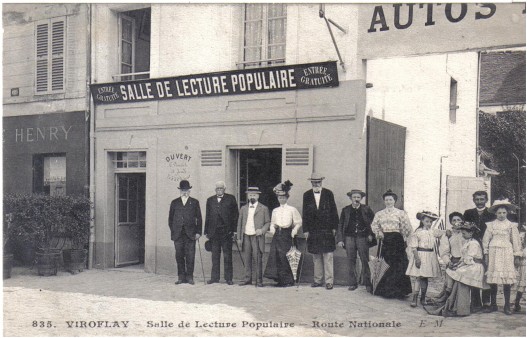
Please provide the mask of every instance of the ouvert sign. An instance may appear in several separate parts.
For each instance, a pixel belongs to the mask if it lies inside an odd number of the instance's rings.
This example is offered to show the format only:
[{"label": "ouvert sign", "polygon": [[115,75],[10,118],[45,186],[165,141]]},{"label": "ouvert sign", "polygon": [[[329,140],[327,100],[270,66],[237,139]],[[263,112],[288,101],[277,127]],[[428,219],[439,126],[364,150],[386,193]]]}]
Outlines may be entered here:
[{"label": "ouvert sign", "polygon": [[165,78],[91,85],[91,91],[95,104],[103,104],[132,102],[214,96],[293,90],[327,87],[335,87],[339,85],[336,61],[315,63],[242,70],[200,74]]},{"label": "ouvert sign", "polygon": [[472,3],[449,3],[401,4],[360,4],[359,27],[359,57],[366,59],[400,56],[417,55],[482,49],[494,47],[501,47],[524,46],[526,37],[525,30],[525,3],[484,3],[480,4]]}]

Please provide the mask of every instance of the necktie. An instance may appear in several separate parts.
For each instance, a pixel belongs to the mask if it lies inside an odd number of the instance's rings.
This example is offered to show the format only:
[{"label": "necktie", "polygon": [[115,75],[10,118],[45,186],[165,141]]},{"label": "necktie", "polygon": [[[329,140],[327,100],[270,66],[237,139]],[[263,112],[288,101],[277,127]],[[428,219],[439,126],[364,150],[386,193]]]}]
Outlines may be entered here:
[{"label": "necktie", "polygon": [[255,208],[255,206],[253,205],[251,205],[250,208]]}]

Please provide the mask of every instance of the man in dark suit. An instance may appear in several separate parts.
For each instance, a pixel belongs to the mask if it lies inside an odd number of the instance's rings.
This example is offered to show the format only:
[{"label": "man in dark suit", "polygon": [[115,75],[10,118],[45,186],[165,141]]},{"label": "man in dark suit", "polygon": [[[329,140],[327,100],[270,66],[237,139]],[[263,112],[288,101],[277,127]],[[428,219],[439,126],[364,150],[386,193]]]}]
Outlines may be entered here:
[{"label": "man in dark suit", "polygon": [[[476,191],[473,195],[473,201],[476,207],[472,209],[467,209],[464,213],[463,217],[466,222],[474,222],[477,226],[479,230],[474,233],[473,237],[481,243],[483,237],[486,230],[486,223],[494,220],[495,216],[494,214],[490,213],[486,205],[488,201],[488,193],[485,191]],[[471,312],[478,312],[482,310],[485,312],[490,309],[490,290],[481,290],[481,297],[480,294],[480,289],[472,287],[471,290]]]},{"label": "man in dark suit", "polygon": [[269,208],[258,201],[260,193],[259,187],[249,187],[246,192],[249,202],[241,208],[238,220],[237,235],[237,239],[241,246],[245,263],[245,280],[238,285],[242,286],[252,284],[252,266],[253,256],[257,262],[256,273],[256,287],[263,287],[263,256],[265,245],[265,233],[269,230],[270,222]]},{"label": "man in dark suit", "polygon": [[347,289],[351,291],[357,289],[358,285],[355,273],[356,269],[357,251],[360,257],[362,268],[362,279],[368,292],[372,293],[372,287],[370,279],[370,271],[368,263],[369,259],[369,248],[374,238],[371,226],[374,217],[374,213],[369,206],[359,203],[367,194],[360,190],[354,189],[347,193],[352,203],[342,209],[340,220],[337,232],[337,245],[346,249],[347,256],[349,260],[350,274],[350,287]]},{"label": "man in dark suit", "polygon": [[238,218],[238,205],[234,196],[225,193],[226,187],[224,181],[218,181],[215,188],[216,194],[207,199],[206,208],[205,234],[211,242],[212,264],[211,278],[207,283],[209,284],[218,283],[220,278],[220,261],[221,253],[223,250],[224,264],[224,276],[227,284],[232,285],[233,274],[232,255],[233,234],[236,230]]},{"label": "man in dark suit", "polygon": [[180,284],[185,283],[194,284],[193,276],[196,240],[198,240],[202,233],[202,219],[199,201],[189,196],[191,187],[187,180],[181,180],[178,188],[180,191],[181,196],[171,202],[168,223],[171,233],[171,238],[174,242],[178,274],[178,280],[174,284]]},{"label": "man in dark suit", "polygon": [[324,278],[326,289],[330,290],[333,289],[333,253],[336,248],[335,243],[335,236],[339,222],[338,213],[333,193],[329,190],[322,187],[322,180],[325,178],[314,172],[309,179],[313,188],[305,192],[303,196],[303,202],[302,219],[304,234],[307,239],[307,245],[308,251],[313,255],[314,267],[314,281],[311,287],[319,287],[323,285],[322,281]]}]

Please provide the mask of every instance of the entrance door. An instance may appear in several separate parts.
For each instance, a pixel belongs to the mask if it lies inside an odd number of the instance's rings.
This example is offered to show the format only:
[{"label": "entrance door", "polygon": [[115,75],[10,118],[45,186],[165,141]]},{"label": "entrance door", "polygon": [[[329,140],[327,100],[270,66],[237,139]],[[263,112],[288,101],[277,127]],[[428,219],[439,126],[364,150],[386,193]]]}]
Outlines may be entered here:
[{"label": "entrance door", "polygon": [[369,117],[368,119],[367,154],[367,182],[368,204],[374,211],[378,211],[384,208],[384,203],[382,199],[382,194],[389,188],[399,196],[396,206],[402,208],[404,207],[404,164],[405,150],[406,128],[392,123]]},{"label": "entrance door", "polygon": [[247,203],[245,190],[249,187],[258,187],[262,193],[260,196],[259,201],[265,205],[271,210],[278,206],[279,204],[273,192],[274,187],[281,182],[282,170],[282,148],[266,148],[264,149],[240,149],[238,154],[239,162],[239,185],[240,207]]},{"label": "entrance door", "polygon": [[145,233],[145,174],[116,174],[116,206],[117,204],[116,221],[115,250],[115,267],[140,263],[144,263]]}]

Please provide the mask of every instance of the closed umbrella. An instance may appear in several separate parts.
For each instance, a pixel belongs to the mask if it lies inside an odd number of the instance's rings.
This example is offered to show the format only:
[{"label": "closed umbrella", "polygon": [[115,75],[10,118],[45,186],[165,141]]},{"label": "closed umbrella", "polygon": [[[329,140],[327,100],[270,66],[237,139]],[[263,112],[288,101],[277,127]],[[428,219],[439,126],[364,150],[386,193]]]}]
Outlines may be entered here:
[{"label": "closed umbrella", "polygon": [[390,267],[381,256],[382,245],[382,241],[379,241],[377,253],[377,257],[373,258],[370,262],[368,262],[370,269],[372,286],[373,290],[373,294],[375,294],[376,289],[380,281],[386,272]]},{"label": "closed umbrella", "polygon": [[295,281],[296,281],[297,277],[297,271],[301,256],[301,251],[297,249],[295,245],[293,244],[289,251],[286,253],[286,257],[288,261]]}]

